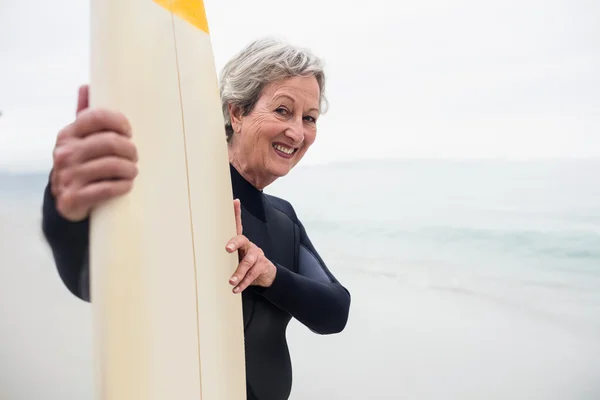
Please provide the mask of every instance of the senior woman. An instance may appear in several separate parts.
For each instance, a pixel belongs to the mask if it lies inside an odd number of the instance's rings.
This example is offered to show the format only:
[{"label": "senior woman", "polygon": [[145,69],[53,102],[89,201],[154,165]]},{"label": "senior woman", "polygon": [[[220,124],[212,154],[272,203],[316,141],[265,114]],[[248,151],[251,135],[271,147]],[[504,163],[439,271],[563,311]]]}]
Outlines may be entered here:
[{"label": "senior woman", "polygon": [[[262,191],[277,178],[284,176],[301,160],[316,139],[317,121],[325,103],[324,89],[325,79],[321,61],[309,51],[272,39],[262,39],[249,44],[225,65],[220,78],[222,105],[229,156],[236,216],[244,231],[224,244],[224,251],[238,251],[240,263],[230,282],[233,293],[242,293],[248,400],[284,400],[290,396],[292,373],[285,332],[291,318],[295,318],[315,333],[330,334],[343,331],[348,318],[351,295],[330,272],[314,247],[290,203]],[[79,298],[90,302],[88,260],[88,219],[90,211],[99,203],[129,192],[136,176],[137,151],[131,140],[131,128],[125,116],[113,110],[88,108],[88,87],[80,88],[76,119],[58,134],[53,155],[54,163],[43,201],[43,232],[52,250],[58,272],[66,287]]]}]

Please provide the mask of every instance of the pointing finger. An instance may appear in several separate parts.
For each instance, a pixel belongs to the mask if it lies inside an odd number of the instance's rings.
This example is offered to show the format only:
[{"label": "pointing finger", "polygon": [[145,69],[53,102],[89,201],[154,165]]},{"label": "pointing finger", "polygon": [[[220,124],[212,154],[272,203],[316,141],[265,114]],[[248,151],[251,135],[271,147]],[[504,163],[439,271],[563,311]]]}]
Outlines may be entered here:
[{"label": "pointing finger", "polygon": [[241,217],[241,204],[239,199],[235,199],[234,202],[234,210],[236,226],[236,234],[238,235],[242,235],[243,229]]}]

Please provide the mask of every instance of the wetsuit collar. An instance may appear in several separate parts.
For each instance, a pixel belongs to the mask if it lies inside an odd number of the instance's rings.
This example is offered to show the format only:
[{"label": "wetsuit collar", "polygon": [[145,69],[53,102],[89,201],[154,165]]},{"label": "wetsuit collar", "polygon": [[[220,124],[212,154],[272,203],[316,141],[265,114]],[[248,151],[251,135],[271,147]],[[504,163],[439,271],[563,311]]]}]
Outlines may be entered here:
[{"label": "wetsuit collar", "polygon": [[253,215],[266,223],[266,220],[263,192],[255,187],[249,182],[235,169],[230,162],[230,170],[232,182],[233,193],[234,197],[240,200],[242,206]]}]

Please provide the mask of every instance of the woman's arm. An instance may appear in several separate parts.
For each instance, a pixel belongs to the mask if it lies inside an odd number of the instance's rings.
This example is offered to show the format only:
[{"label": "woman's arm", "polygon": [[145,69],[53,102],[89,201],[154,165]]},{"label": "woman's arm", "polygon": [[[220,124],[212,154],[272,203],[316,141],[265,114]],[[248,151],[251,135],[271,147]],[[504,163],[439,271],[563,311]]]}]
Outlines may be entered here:
[{"label": "woman's arm", "polygon": [[257,288],[258,292],[274,304],[287,312],[314,332],[321,334],[331,334],[341,332],[345,327],[348,319],[351,297],[349,292],[335,277],[329,270],[311,242],[302,223],[296,218],[300,233],[300,247],[297,273],[275,263],[277,271],[274,281],[269,288]]},{"label": "woman's arm", "polygon": [[82,300],[89,301],[88,290],[89,285],[86,267],[88,262],[89,224],[87,219],[77,222],[71,222],[60,215],[56,208],[55,199],[48,184],[44,191],[42,213],[42,230],[51,250],[60,277],[69,291]]}]

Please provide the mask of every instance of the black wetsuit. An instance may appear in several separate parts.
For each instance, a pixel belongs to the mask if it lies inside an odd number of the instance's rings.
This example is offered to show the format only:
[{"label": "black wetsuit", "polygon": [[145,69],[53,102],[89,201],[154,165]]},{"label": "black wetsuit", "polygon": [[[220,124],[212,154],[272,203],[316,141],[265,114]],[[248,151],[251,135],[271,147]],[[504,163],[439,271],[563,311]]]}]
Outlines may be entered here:
[{"label": "black wetsuit", "polygon": [[[234,198],[239,198],[242,206],[242,222],[245,236],[263,250],[265,254],[277,267],[276,278],[270,288],[250,286],[242,293],[244,326],[248,400],[284,400],[289,398],[292,381],[292,373],[285,332],[290,319],[294,317],[314,332],[320,334],[330,334],[342,331],[347,323],[350,303],[350,294],[329,271],[313,246],[302,224],[298,219],[292,206],[287,201],[260,192],[231,167],[231,174]],[[73,223],[62,218],[58,213],[48,185],[44,194],[43,217],[43,232],[51,247],[60,277],[68,289],[79,298],[89,302],[88,239],[88,221]]]}]

